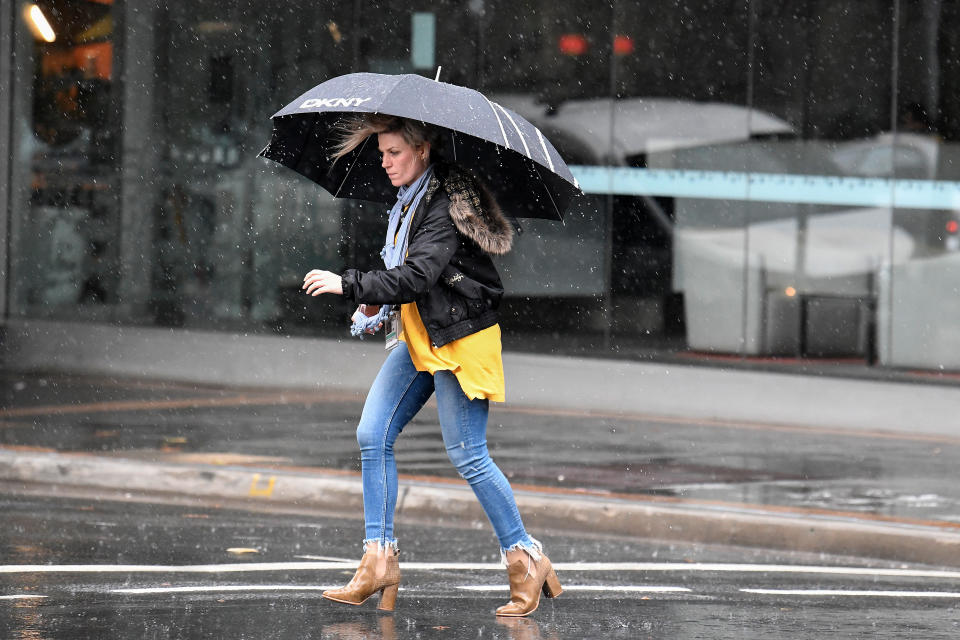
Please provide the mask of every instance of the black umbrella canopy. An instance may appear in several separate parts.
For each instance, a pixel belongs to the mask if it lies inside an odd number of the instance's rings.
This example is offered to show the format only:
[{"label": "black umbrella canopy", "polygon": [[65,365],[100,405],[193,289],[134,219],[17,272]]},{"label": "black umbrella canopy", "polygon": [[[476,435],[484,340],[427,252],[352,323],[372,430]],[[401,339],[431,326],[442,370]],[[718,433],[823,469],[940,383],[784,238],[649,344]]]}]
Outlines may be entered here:
[{"label": "black umbrella canopy", "polygon": [[442,127],[444,132],[440,153],[443,158],[470,169],[487,184],[506,213],[514,217],[559,219],[574,197],[581,193],[576,180],[553,146],[536,127],[517,114],[491,101],[475,90],[432,80],[416,75],[389,75],[369,73],[355,73],[331,79],[306,92],[274,115],[271,143],[259,154],[298,172],[321,185],[335,196],[389,202],[396,198],[396,188],[391,185],[380,165],[380,155],[374,138],[336,162],[332,161],[332,151],[342,133],[336,128],[353,114],[378,113],[403,117]]}]

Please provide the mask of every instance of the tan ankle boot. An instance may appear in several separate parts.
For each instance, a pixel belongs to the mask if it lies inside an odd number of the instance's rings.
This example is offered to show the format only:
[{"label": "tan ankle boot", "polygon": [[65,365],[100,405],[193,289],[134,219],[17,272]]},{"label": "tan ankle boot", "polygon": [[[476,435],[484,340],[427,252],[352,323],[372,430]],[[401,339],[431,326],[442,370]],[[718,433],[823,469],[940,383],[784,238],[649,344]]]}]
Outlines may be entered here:
[{"label": "tan ankle boot", "polygon": [[510,585],[511,601],[497,609],[496,615],[501,616],[521,617],[529,614],[538,608],[541,591],[548,598],[557,597],[563,591],[549,559],[542,553],[539,562],[528,556],[526,560],[516,560],[507,567]]},{"label": "tan ankle boot", "polygon": [[342,588],[324,591],[322,597],[334,601],[354,605],[363,604],[370,596],[379,591],[381,595],[378,609],[386,611],[394,611],[400,579],[400,574],[397,551],[389,547],[385,549],[378,546],[369,547],[362,559],[355,574],[349,583]]}]

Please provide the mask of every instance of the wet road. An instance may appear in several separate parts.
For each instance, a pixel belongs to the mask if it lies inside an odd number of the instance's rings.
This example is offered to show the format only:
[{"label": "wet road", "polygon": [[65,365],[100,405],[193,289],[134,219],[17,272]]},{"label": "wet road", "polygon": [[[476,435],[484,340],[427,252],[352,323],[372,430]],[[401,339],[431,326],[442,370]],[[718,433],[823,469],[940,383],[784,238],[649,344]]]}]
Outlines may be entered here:
[{"label": "wet road", "polygon": [[396,614],[378,614],[372,601],[358,608],[332,604],[319,597],[322,589],[348,581],[359,552],[360,522],[300,513],[259,513],[199,504],[168,505],[34,496],[8,491],[0,496],[0,554],[0,638],[147,638],[506,639],[517,640],[603,638],[956,638],[960,630],[960,573],[843,558],[620,539],[539,535],[557,566],[565,591],[559,599],[547,601],[527,620],[497,620],[491,612],[507,598],[504,570],[498,566],[495,542],[489,531],[400,524],[403,580]]},{"label": "wet road", "polygon": [[[495,459],[514,483],[740,503],[810,508],[945,522],[960,522],[960,485],[954,480],[960,460],[960,439],[919,434],[847,433],[825,429],[673,419],[517,408],[507,405],[492,408],[488,439]],[[28,446],[173,461],[359,469],[355,430],[363,399],[355,394],[323,392],[263,392],[97,378],[50,377],[0,373],[0,446]],[[442,446],[434,408],[428,407],[406,428],[396,447],[401,473],[456,477]]]}]

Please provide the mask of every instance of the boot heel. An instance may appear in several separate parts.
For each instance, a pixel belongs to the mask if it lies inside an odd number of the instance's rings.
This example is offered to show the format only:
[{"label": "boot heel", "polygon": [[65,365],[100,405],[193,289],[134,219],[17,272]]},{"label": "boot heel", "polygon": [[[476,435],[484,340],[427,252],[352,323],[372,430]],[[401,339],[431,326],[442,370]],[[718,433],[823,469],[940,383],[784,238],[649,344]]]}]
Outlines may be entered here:
[{"label": "boot heel", "polygon": [[551,568],[543,584],[542,591],[545,596],[549,598],[554,598],[562,593],[562,588],[554,570]]},{"label": "boot heel", "polygon": [[386,586],[381,590],[381,594],[378,609],[384,611],[393,611],[395,607],[399,586],[398,584],[394,584]]}]

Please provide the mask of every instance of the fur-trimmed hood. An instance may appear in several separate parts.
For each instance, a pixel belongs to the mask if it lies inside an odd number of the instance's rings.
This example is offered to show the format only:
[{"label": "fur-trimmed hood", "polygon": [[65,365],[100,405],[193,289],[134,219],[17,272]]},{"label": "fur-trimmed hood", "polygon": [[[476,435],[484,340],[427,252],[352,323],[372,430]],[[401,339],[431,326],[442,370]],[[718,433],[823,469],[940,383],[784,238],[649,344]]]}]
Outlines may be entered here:
[{"label": "fur-trimmed hood", "polygon": [[497,255],[507,254],[512,247],[514,233],[513,228],[488,188],[467,171],[455,165],[444,164],[435,166],[434,173],[427,190],[426,199],[429,200],[441,185],[450,200],[449,212],[455,225],[460,232],[472,240],[486,253]]}]

